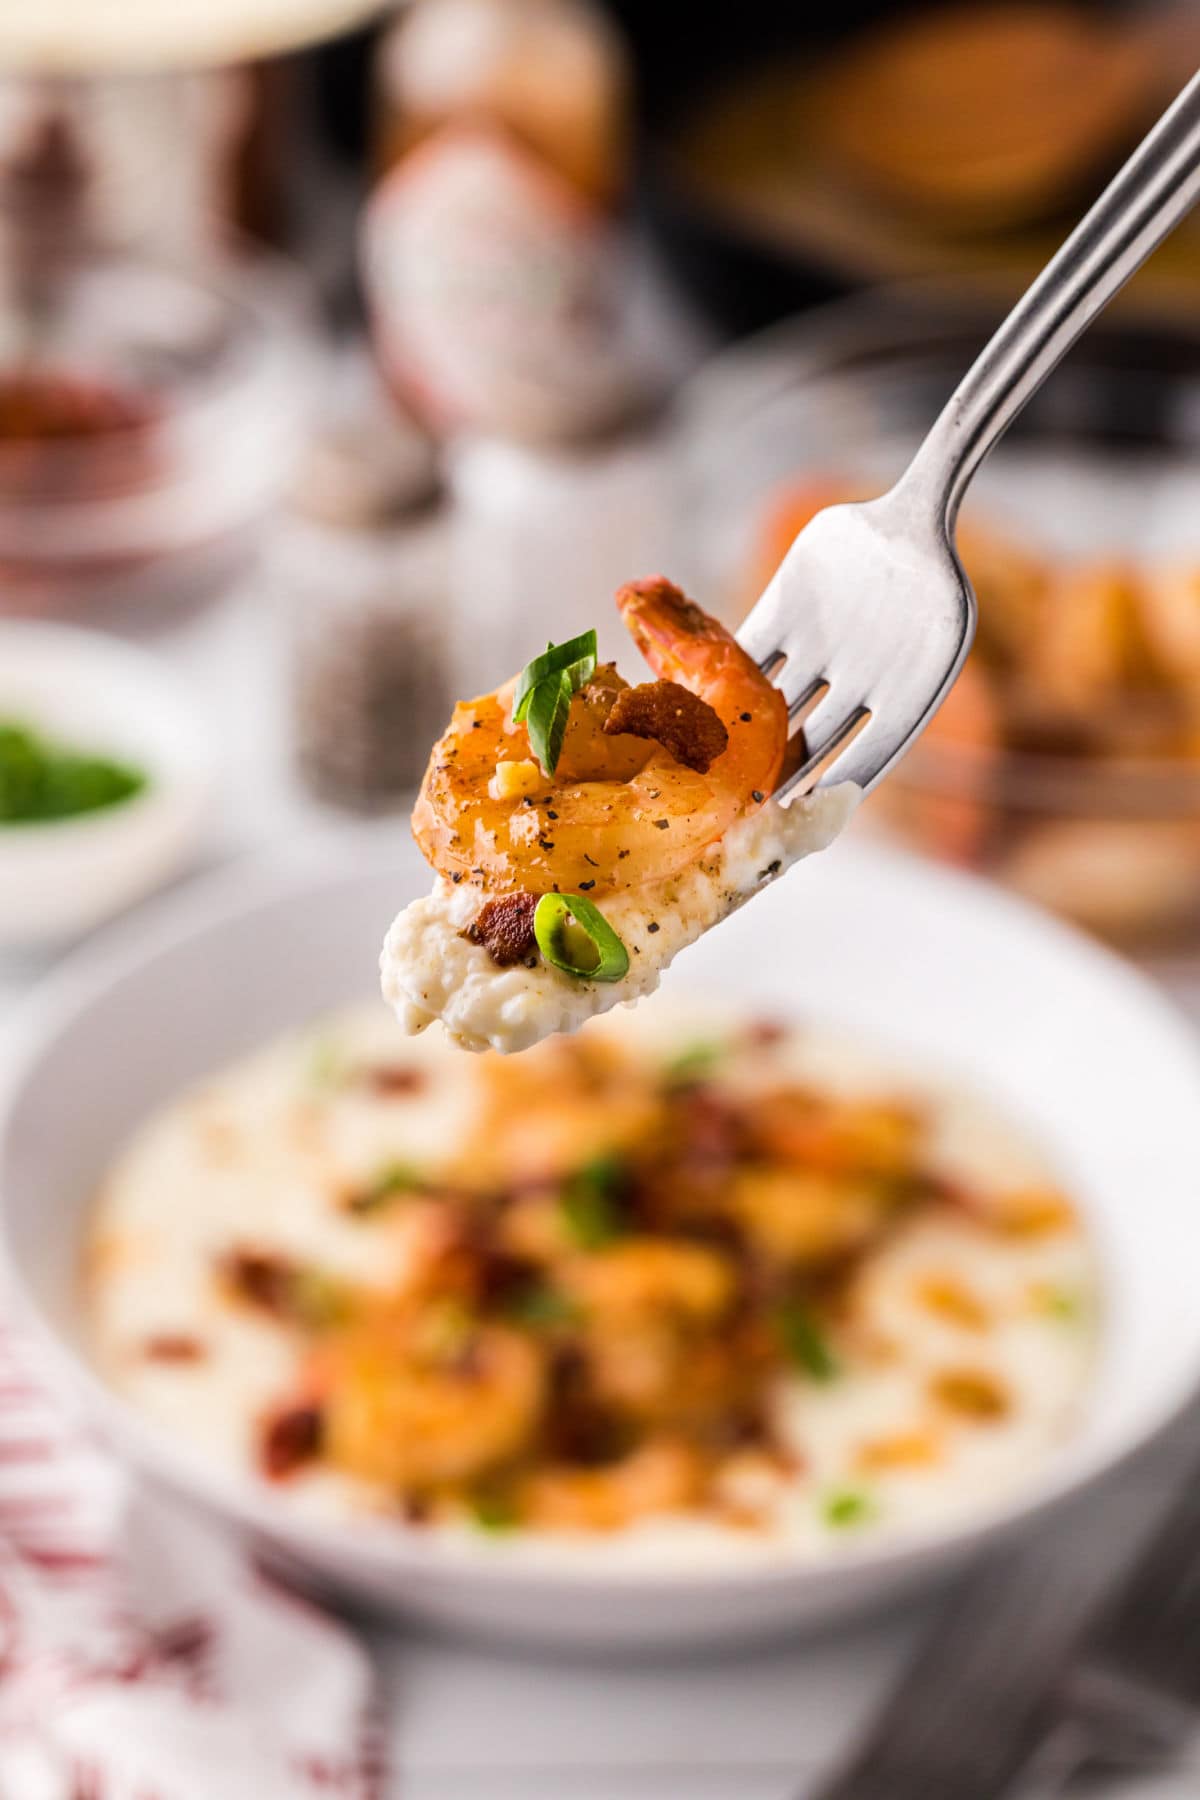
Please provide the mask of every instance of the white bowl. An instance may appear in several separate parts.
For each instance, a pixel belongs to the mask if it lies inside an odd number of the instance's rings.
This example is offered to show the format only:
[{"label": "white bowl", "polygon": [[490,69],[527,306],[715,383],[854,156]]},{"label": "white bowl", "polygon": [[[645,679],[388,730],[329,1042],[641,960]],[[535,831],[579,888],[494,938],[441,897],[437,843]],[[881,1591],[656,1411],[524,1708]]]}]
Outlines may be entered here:
[{"label": "white bowl", "polygon": [[147,772],[147,789],[124,803],[70,820],[0,826],[0,948],[34,949],[84,933],[166,881],[184,862],[201,832],[213,784],[213,764],[207,737],[185,694],[156,657],[111,638],[71,626],[0,620],[0,719],[26,722],[67,743],[124,760]]},{"label": "white bowl", "polygon": [[394,908],[427,884],[414,851],[380,860],[340,850],[334,868],[226,873],[80,952],[29,1007],[20,1034],[19,1064],[0,1112],[0,1226],[18,1297],[57,1366],[119,1445],[159,1481],[245,1527],[310,1577],[384,1605],[472,1631],[586,1647],[700,1645],[814,1624],[905,1589],[1110,1468],[1177,1411],[1200,1377],[1200,1308],[1195,1304],[1196,1120],[1200,1115],[1200,1060],[1191,1032],[1149,984],[1101,948],[983,884],[875,848],[841,845],[763,895],[678,961],[671,984],[836,1022],[954,1071],[1039,1131],[1091,1221],[1107,1277],[1103,1348],[1090,1399],[1076,1433],[1034,1471],[1019,1494],[951,1532],[873,1548],[867,1540],[815,1568],[783,1553],[768,1568],[613,1572],[602,1565],[572,1573],[506,1563],[502,1541],[452,1546],[392,1522],[319,1523],[292,1515],[284,1498],[253,1478],[232,1480],[134,1414],[87,1366],[76,1288],[80,1247],[96,1178],[133,1126],[180,1087],[283,1028],[374,988],[377,948]]}]

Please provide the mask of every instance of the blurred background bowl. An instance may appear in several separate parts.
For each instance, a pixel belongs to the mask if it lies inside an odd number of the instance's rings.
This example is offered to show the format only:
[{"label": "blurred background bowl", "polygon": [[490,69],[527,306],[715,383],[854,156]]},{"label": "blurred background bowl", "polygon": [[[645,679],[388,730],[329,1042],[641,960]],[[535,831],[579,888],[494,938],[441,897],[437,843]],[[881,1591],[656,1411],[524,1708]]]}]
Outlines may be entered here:
[{"label": "blurred background bowl", "polygon": [[175,875],[199,847],[212,799],[216,773],[210,738],[185,689],[156,657],[106,636],[60,625],[0,620],[0,721],[19,723],[87,753],[116,759],[146,775],[145,789],[117,804],[77,816],[43,822],[0,823],[0,952],[45,949],[88,930],[137,901]]},{"label": "blurred background bowl", "polygon": [[[1078,1425],[1012,1494],[956,1527],[888,1544],[854,1546],[819,1564],[785,1552],[749,1571],[707,1564],[615,1570],[605,1557],[505,1556],[503,1542],[484,1535],[442,1541],[397,1519],[315,1520],[262,1478],[233,1478],[134,1411],[90,1367],[77,1285],[95,1184],[134,1126],[184,1087],[262,1042],[373,989],[376,947],[393,910],[426,888],[427,872],[414,848],[364,854],[342,844],[332,875],[328,855],[285,868],[233,869],[79,953],[32,999],[18,1023],[16,1067],[0,1115],[0,1225],[16,1289],[56,1367],[115,1441],[157,1480],[243,1526],[310,1581],[473,1633],[588,1648],[702,1647],[821,1623],[928,1581],[995,1534],[1082,1487],[1133,1449],[1180,1407],[1200,1376],[1200,1313],[1193,1302],[1194,1120],[1200,1104],[1200,1067],[1193,1035],[1151,985],[1097,946],[992,888],[874,845],[844,846],[813,862],[800,882],[775,886],[687,953],[665,984],[748,1012],[833,1025],[975,1090],[1029,1125],[1079,1201],[1102,1264],[1103,1321],[1098,1358]],[[1128,1097],[1137,1092],[1138,1130],[1129,1130]],[[71,1130],[62,1130],[63,1094],[71,1095]]]},{"label": "blurred background bowl", "polygon": [[92,607],[153,607],[210,596],[242,573],[293,475],[314,375],[304,343],[303,283],[269,257],[192,269],[124,252],[88,253],[86,246],[53,272],[54,307],[44,305],[39,274],[0,285],[0,613],[78,613]]},{"label": "blurred background bowl", "polygon": [[[865,814],[936,856],[979,869],[1126,945],[1195,944],[1200,929],[1200,334],[1175,320],[1157,318],[1094,330],[1034,400],[981,474],[964,509],[961,550],[981,603],[980,641],[950,702]],[[735,621],[761,590],[797,529],[826,500],[880,491],[896,477],[1000,312],[991,290],[919,285],[840,303],[768,331],[720,356],[689,385],[680,410],[686,495],[682,547],[694,585]]]}]

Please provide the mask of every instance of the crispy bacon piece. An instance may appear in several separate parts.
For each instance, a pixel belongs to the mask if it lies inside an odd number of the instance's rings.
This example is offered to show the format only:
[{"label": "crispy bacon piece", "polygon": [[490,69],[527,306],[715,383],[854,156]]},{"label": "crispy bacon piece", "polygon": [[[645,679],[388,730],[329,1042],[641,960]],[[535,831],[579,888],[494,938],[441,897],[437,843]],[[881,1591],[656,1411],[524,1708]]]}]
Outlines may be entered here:
[{"label": "crispy bacon piece", "polygon": [[272,1480],[284,1479],[320,1453],[322,1438],[322,1418],[318,1408],[311,1404],[299,1404],[276,1413],[265,1422],[260,1441],[260,1459],[264,1473]]},{"label": "crispy bacon piece", "polygon": [[189,1333],[164,1331],[153,1334],[145,1339],[142,1346],[142,1352],[147,1361],[182,1364],[202,1361],[207,1353],[205,1344],[197,1337]]},{"label": "crispy bacon piece", "polygon": [[271,1252],[245,1248],[235,1248],[220,1258],[219,1269],[225,1281],[239,1299],[277,1316],[284,1316],[289,1312],[295,1281],[295,1266],[287,1259]]},{"label": "crispy bacon piece", "polygon": [[627,734],[655,740],[663,746],[676,761],[699,773],[706,773],[729,744],[727,729],[711,705],[682,685],[669,680],[659,680],[623,690],[618,696],[602,728],[607,735]]},{"label": "crispy bacon piece", "polygon": [[536,948],[533,919],[539,897],[529,892],[517,892],[488,901],[463,935],[486,949],[500,967],[511,966],[528,958]]},{"label": "crispy bacon piece", "polygon": [[417,1093],[426,1085],[427,1078],[424,1071],[414,1066],[399,1064],[380,1064],[370,1066],[365,1072],[365,1079],[373,1091],[381,1096],[405,1096]]}]

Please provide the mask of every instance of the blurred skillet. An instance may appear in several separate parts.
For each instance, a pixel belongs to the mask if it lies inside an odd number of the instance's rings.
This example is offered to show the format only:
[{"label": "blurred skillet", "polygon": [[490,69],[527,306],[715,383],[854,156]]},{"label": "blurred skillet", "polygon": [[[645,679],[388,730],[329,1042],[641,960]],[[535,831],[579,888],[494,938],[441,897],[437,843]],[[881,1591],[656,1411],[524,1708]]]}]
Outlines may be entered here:
[{"label": "blurred skillet", "polygon": [[[729,332],[739,333],[858,285],[923,275],[990,274],[1015,288],[1030,277],[1157,108],[1192,67],[1200,44],[1200,17],[1176,0],[1143,7],[1080,5],[1077,0],[955,0],[949,6],[892,9],[835,43],[771,43],[755,58],[691,70],[664,83],[666,105],[652,102],[644,196],[656,238],[693,297]],[[1141,295],[1193,305],[1200,286],[1200,226],[1194,225],[1154,261],[1138,285]]]}]

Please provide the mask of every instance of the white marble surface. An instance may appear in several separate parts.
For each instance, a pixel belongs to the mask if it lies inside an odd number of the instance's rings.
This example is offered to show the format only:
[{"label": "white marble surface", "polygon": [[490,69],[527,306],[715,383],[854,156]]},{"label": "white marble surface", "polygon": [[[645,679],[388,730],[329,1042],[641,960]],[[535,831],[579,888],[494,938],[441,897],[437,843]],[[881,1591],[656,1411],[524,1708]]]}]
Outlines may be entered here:
[{"label": "white marble surface", "polygon": [[[409,1800],[806,1800],[870,1713],[936,1608],[930,1599],[897,1615],[828,1634],[820,1640],[688,1663],[585,1664],[479,1650],[388,1631],[374,1633],[395,1761],[395,1793]],[[286,599],[253,582],[215,606],[189,615],[124,623],[125,630],[168,656],[208,709],[225,757],[225,800],[208,854],[213,861],[249,848],[279,846],[312,829],[405,831],[403,817],[361,828],[349,826],[304,800],[289,776],[276,647]],[[1185,1427],[1051,1528],[1098,1586],[1130,1553],[1200,1445],[1200,1420]],[[1115,1800],[1182,1800],[1200,1793],[1199,1760],[1189,1772],[1124,1779],[1106,1790]],[[0,1024],[10,1019],[41,965],[0,964]],[[1162,973],[1200,1020],[1200,972],[1178,966]],[[972,1800],[971,1796],[930,1795],[928,1800]]]}]

